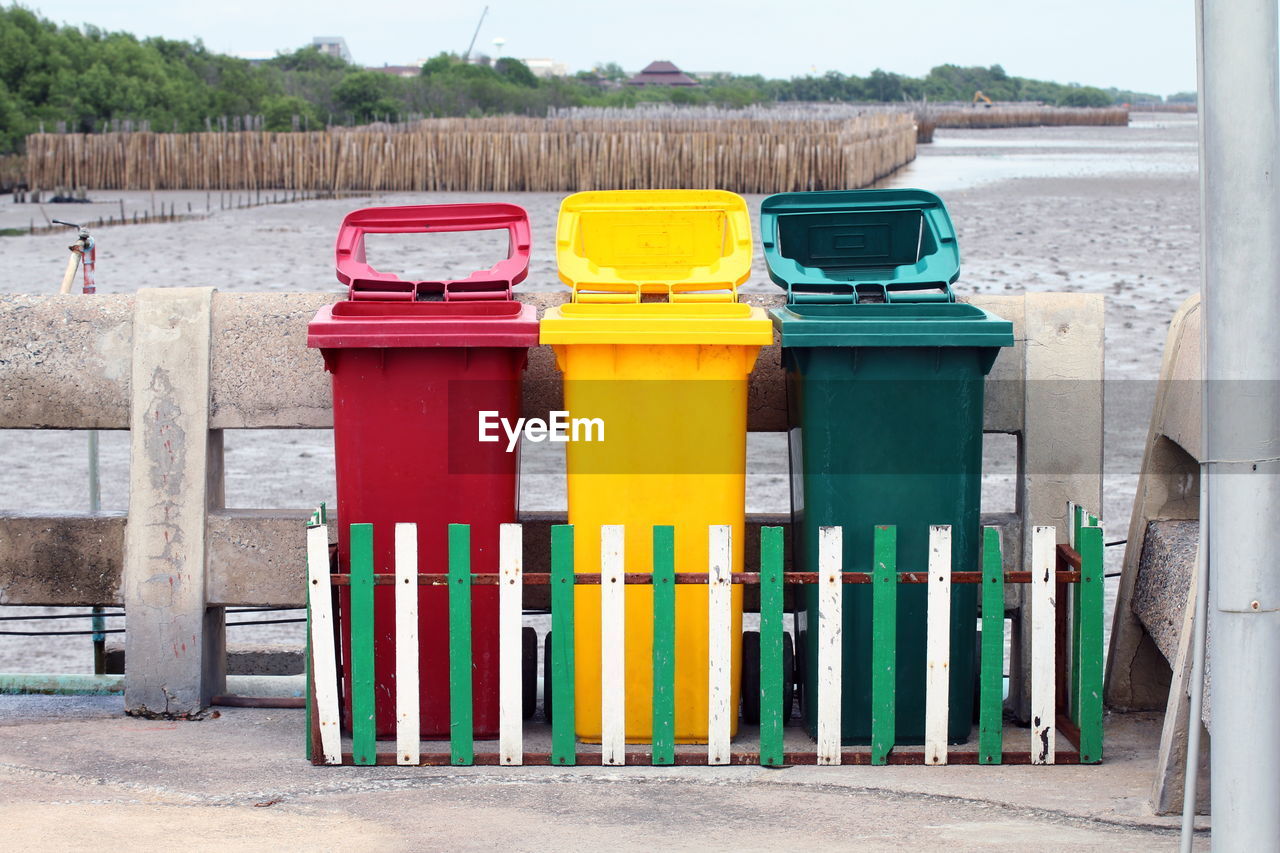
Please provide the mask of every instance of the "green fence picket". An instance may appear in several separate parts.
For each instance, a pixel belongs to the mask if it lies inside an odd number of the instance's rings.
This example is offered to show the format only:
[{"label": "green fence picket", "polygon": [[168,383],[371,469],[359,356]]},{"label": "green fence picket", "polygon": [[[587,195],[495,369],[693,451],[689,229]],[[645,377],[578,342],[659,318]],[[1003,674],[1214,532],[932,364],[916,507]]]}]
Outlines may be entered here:
[{"label": "green fence picket", "polygon": [[[1079,616],[1082,604],[1080,584],[1071,584],[1071,599],[1072,633],[1069,650],[1070,664],[1069,682],[1067,688],[1067,702],[1068,716],[1073,720],[1078,718],[1080,709],[1080,623]],[[1080,552],[1081,532],[1088,525],[1086,513],[1080,505],[1072,504],[1072,517],[1067,520],[1072,527],[1072,540],[1076,551]]]},{"label": "green fence picket", "polygon": [[784,616],[783,593],[783,529],[779,527],[763,527],[760,533],[760,727],[759,739],[760,765],[779,766],[783,763],[784,750],[783,731],[784,721],[783,624]]},{"label": "green fence picket", "polygon": [[450,738],[451,764],[456,765],[471,765],[474,761],[473,695],[472,676],[471,562],[470,527],[465,524],[450,524],[448,529]]},{"label": "green fence picket", "polygon": [[1079,753],[1081,763],[1099,763],[1103,755],[1103,704],[1102,700],[1103,670],[1104,553],[1103,532],[1102,527],[1093,526],[1082,529],[1077,540],[1081,561],[1081,583],[1077,585],[1080,593],[1075,622],[1080,639],[1075,648],[1076,657],[1079,661],[1079,698],[1077,724],[1080,731]]},{"label": "green fence picket", "polygon": [[1004,619],[1004,577],[999,529],[987,526],[983,532],[982,563],[983,580],[981,601],[982,611],[979,718],[979,764],[1002,764],[1003,737]]},{"label": "green fence picket", "polygon": [[674,526],[654,526],[653,531],[653,639],[652,662],[653,675],[652,696],[652,765],[674,765],[675,665],[675,589]]},{"label": "green fence picket", "polygon": [[556,765],[575,765],[576,761],[574,684],[575,680],[574,597],[574,531],[572,525],[553,525],[551,531],[552,570],[551,577],[552,632],[553,636],[551,669],[553,710],[552,721],[552,763]]},{"label": "green fence picket", "polygon": [[357,765],[375,765],[377,752],[375,708],[374,671],[374,584],[373,529],[372,524],[352,524],[350,528],[350,604],[352,711],[352,744],[353,762]]},{"label": "green fence picket", "polygon": [[874,766],[886,764],[896,736],[896,656],[898,576],[896,568],[896,526],[876,526],[874,533],[874,545],[872,643],[872,707],[871,762]]}]

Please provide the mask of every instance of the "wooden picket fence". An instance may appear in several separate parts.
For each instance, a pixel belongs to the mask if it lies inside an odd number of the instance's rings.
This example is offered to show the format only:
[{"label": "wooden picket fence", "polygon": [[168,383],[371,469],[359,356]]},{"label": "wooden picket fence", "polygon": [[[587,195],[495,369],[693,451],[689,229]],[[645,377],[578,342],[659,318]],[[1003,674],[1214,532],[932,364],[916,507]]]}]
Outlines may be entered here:
[{"label": "wooden picket fence", "polygon": [[[980,571],[951,571],[951,527],[930,527],[928,571],[898,570],[895,527],[875,527],[873,572],[842,572],[842,529],[821,528],[818,572],[784,572],[782,527],[762,528],[758,572],[731,572],[731,527],[711,526],[708,572],[675,573],[673,527],[654,527],[654,570],[634,573],[623,566],[623,526],[602,526],[602,572],[574,574],[574,530],[570,524],[551,527],[551,573],[522,572],[522,525],[501,525],[498,574],[472,573],[469,525],[448,525],[448,572],[423,572],[418,559],[416,524],[396,524],[394,574],[374,574],[372,525],[352,524],[350,573],[332,573],[324,511],[317,511],[308,527],[308,701],[307,756],[317,765],[623,765],[1058,764],[1099,763],[1103,754],[1103,534],[1098,519],[1073,506],[1070,544],[1058,545],[1054,527],[1034,527],[1030,571],[1003,571],[999,530],[984,528]],[[797,584],[819,585],[817,739],[813,752],[784,749],[783,682],[784,587]],[[708,744],[676,750],[674,731],[675,584],[708,584],[710,626]],[[926,724],[924,749],[895,746],[896,584],[928,583]],[[871,747],[841,747],[842,584],[874,584]],[[977,748],[947,744],[950,599],[952,584],[982,584]],[[525,751],[521,669],[522,588],[529,585],[551,585],[551,628],[557,639],[551,661],[553,714],[550,753]],[[444,584],[449,587],[450,740],[423,742],[419,735],[418,586]],[[653,732],[651,745],[627,748],[625,733],[624,648],[624,587],[632,583],[654,586],[654,640]],[[731,584],[760,586],[760,722],[757,748],[731,745]],[[599,751],[580,751],[574,732],[574,585],[600,585],[602,619],[602,733]],[[1003,710],[1005,584],[1030,584],[1032,621],[1032,725],[1026,749],[1006,749]],[[471,589],[477,585],[499,585],[499,735],[497,752],[476,752],[472,718]],[[379,751],[375,727],[373,588],[386,583],[395,586],[396,751]],[[335,629],[336,591],[350,586],[351,735],[341,731],[342,686]]]}]

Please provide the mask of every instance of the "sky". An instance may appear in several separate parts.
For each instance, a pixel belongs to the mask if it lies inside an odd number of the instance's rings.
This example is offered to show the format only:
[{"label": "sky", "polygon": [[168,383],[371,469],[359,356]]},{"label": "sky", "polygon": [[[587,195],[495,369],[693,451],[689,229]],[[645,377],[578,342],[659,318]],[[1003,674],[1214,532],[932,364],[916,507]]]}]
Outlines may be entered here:
[{"label": "sky", "polygon": [[506,39],[500,55],[557,60],[574,71],[612,60],[633,71],[656,59],[667,59],[690,71],[723,71],[783,78],[836,71],[861,76],[876,68],[920,77],[936,64],[1002,65],[1009,75],[1165,94],[1195,90],[1194,4],[1189,0],[611,0],[450,0],[386,0],[283,2],[279,0],[226,0],[216,3],[181,0],[120,0],[98,5],[69,0],[22,0],[22,4],[57,22],[180,39],[202,39],[209,48],[224,53],[270,55],[309,43],[313,36],[344,36],[357,64],[410,64],[443,51],[464,52],[485,6],[490,7],[476,40],[476,50],[495,56],[494,38]]}]

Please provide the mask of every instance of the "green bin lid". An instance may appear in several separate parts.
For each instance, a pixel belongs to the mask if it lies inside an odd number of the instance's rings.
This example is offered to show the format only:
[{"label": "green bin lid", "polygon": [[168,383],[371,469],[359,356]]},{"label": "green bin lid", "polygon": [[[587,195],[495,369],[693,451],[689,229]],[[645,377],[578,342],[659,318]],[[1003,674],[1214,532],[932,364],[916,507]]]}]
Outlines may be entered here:
[{"label": "green bin lid", "polygon": [[760,223],[765,259],[771,279],[788,292],[788,303],[838,303],[955,302],[951,286],[959,277],[960,261],[955,231],[944,203],[937,195],[920,189],[876,189],[866,190],[778,193],[762,201]]},{"label": "green bin lid", "polygon": [[783,347],[963,347],[994,348],[1013,346],[1014,342],[1012,323],[972,304],[956,303],[880,304],[833,304],[797,303],[771,309],[770,313]]}]

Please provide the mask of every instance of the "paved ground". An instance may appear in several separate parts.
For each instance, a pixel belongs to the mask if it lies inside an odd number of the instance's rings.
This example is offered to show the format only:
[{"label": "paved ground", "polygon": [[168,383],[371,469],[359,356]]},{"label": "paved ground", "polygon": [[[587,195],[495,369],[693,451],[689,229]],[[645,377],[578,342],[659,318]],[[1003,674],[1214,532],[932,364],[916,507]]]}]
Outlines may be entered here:
[{"label": "paved ground", "polygon": [[1151,816],[1146,804],[1160,720],[1151,714],[1109,718],[1107,763],[1099,767],[679,768],[317,768],[302,760],[301,711],[223,709],[217,717],[187,724],[124,718],[120,698],[0,697],[0,824],[6,827],[5,849],[100,850],[128,846],[134,849],[355,850],[802,850],[1171,850],[1177,847],[1177,821]]}]

